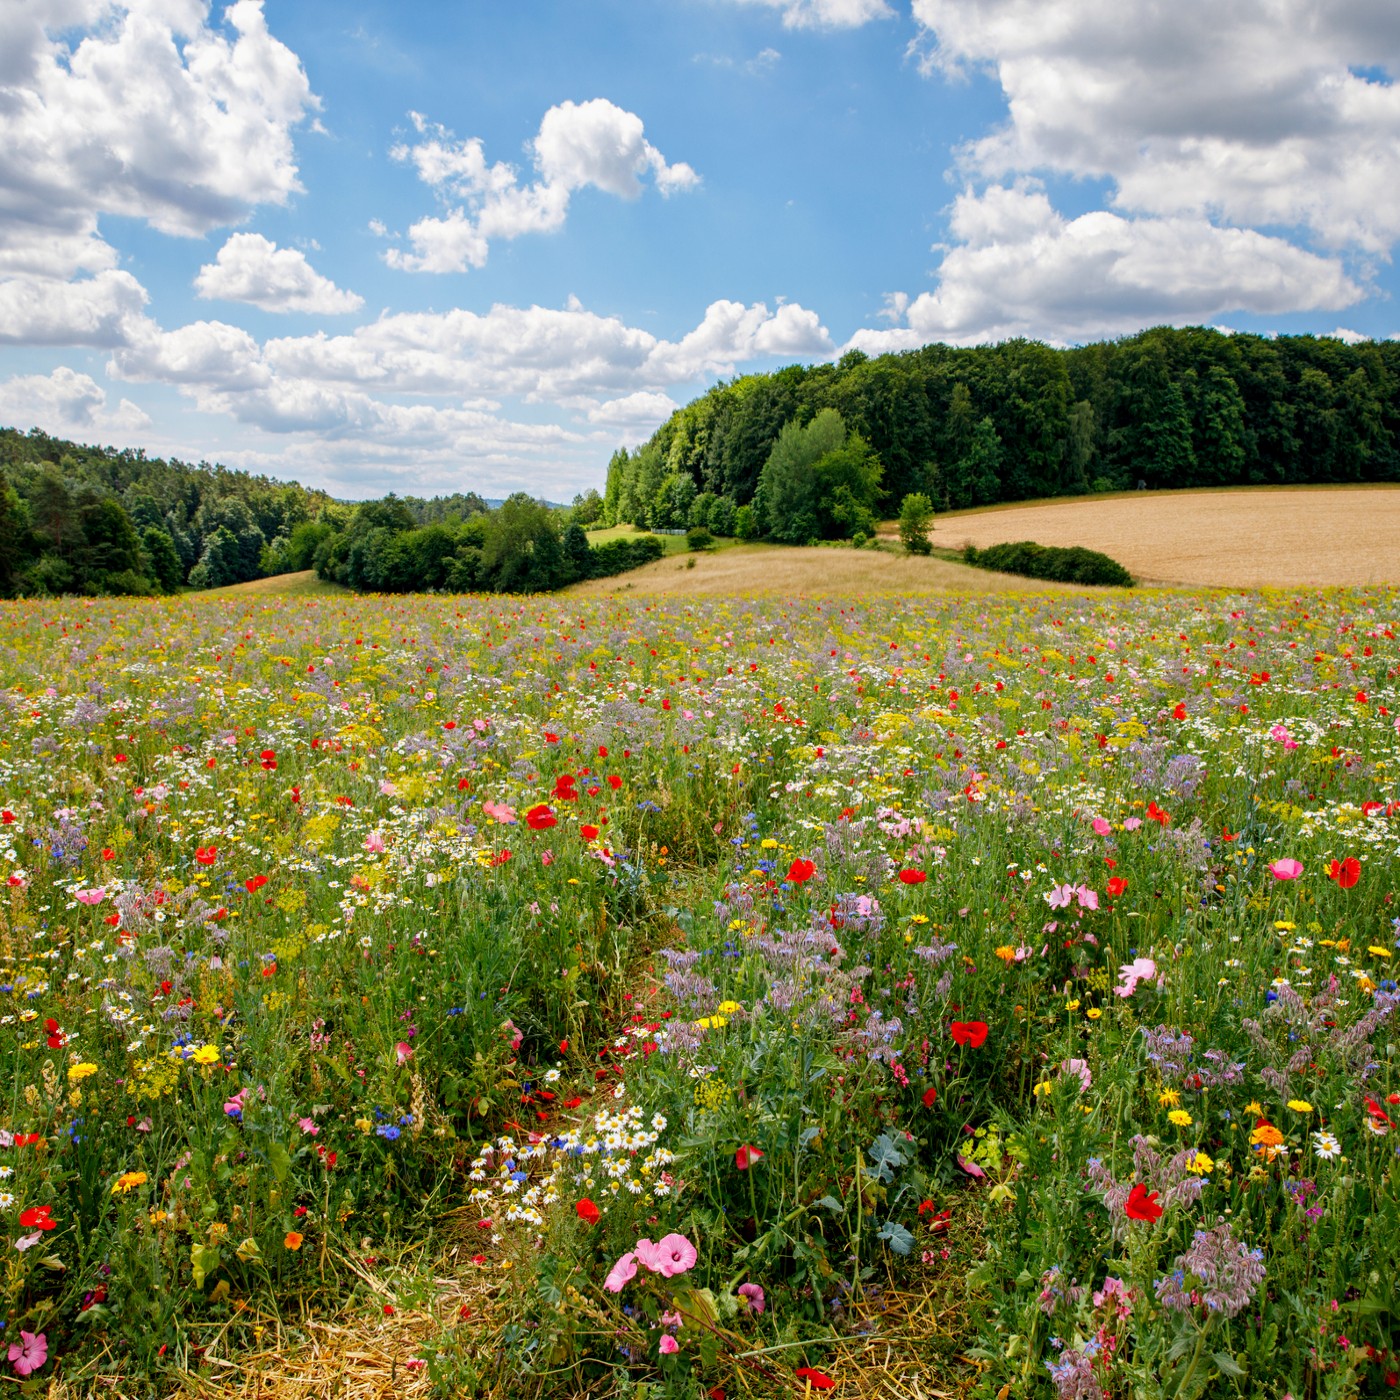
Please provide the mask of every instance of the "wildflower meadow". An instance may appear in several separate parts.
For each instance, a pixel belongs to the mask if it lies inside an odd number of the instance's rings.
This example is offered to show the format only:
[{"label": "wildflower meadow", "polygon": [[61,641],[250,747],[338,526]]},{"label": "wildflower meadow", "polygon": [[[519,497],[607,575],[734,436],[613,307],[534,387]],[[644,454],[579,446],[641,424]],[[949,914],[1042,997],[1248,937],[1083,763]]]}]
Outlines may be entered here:
[{"label": "wildflower meadow", "polygon": [[[192,1372],[227,1375],[273,1326],[289,1347],[308,1315],[418,1320],[401,1375],[445,1395],[717,1397],[863,1393],[851,1342],[887,1337],[933,1393],[999,1397],[1373,1397],[1400,1384],[1400,899],[1400,654],[1394,589],[783,601],[453,597],[34,601],[0,605],[0,1199],[5,1377],[32,1390],[118,1377],[123,1393],[158,1393]],[[936,1323],[908,1300],[942,1299]]]}]

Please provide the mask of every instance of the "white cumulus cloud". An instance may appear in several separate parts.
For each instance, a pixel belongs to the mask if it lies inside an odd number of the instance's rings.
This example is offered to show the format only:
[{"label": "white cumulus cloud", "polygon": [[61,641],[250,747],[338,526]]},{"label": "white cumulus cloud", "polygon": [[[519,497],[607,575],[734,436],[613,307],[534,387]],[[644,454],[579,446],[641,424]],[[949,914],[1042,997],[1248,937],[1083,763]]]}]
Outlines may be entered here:
[{"label": "white cumulus cloud", "polygon": [[261,0],[238,0],[223,11],[223,26],[211,25],[208,4],[193,0],[8,0],[0,9],[0,265],[61,277],[107,269],[116,261],[97,231],[100,213],[139,219],[166,233],[192,236],[241,219],[258,203],[282,203],[300,188],[290,132],[317,103],[298,58],[268,32]]},{"label": "white cumulus cloud", "polygon": [[911,300],[902,292],[887,299],[886,319],[904,322],[893,329],[859,331],[850,343],[869,352],[909,348],[935,339],[964,344],[1024,336],[1064,342],[1128,333],[1157,322],[1206,323],[1231,310],[1265,315],[1342,308],[1365,295],[1336,259],[1323,257],[1254,230],[1220,228],[1199,217],[1129,219],[1105,210],[1066,220],[1035,188],[994,186],[980,194],[966,192],[955,201],[950,227],[957,241],[943,257],[936,289]]},{"label": "white cumulus cloud", "polygon": [[108,269],[93,277],[70,282],[44,276],[19,276],[0,281],[0,344],[111,347],[124,344],[142,313],[148,294],[130,273]]},{"label": "white cumulus cloud", "polygon": [[420,218],[406,230],[410,249],[389,248],[384,255],[389,266],[412,272],[461,272],[485,265],[492,241],[555,231],[564,225],[572,194],[589,186],[628,200],[642,194],[642,176],[649,176],[663,196],[695,188],[701,179],[686,162],[669,163],[645,137],[642,119],[602,98],[580,103],[566,101],[547,110],[530,148],[539,179],[523,184],[515,167],[502,162],[488,163],[479,137],[458,142],[448,130],[416,113],[409,114],[421,140],[395,145],[390,154],[400,162],[409,163],[448,207],[444,213]]},{"label": "white cumulus cloud", "polygon": [[0,421],[24,428],[38,427],[57,436],[87,437],[141,433],[152,428],[151,420],[145,412],[123,397],[115,408],[108,408],[106,392],[89,376],[61,366],[50,374],[16,376],[0,383]]},{"label": "white cumulus cloud", "polygon": [[929,67],[982,67],[997,76],[1009,104],[1008,122],[964,148],[965,168],[989,179],[1043,170],[1112,180],[1116,208],[1149,215],[1206,217],[1241,226],[1304,227],[1325,245],[1383,253],[1400,237],[1400,86],[1374,76],[1377,69],[1400,70],[1400,6],[1381,0],[1178,0],[978,0],[913,0],[913,12],[930,38]]},{"label": "white cumulus cloud", "polygon": [[194,284],[200,298],[244,302],[271,312],[297,312],[332,315],[358,311],[363,305],[363,298],[340,288],[312,268],[301,250],[278,248],[275,243],[256,233],[233,234],[219,251],[214,262],[201,267]]}]

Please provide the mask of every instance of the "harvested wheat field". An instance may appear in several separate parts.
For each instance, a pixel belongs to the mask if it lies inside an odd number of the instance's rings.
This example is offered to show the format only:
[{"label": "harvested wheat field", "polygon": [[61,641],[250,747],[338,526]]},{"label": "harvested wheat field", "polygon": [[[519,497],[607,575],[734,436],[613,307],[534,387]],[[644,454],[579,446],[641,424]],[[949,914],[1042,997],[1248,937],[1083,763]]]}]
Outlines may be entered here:
[{"label": "harvested wheat field", "polygon": [[746,545],[726,548],[718,552],[665,558],[628,573],[575,585],[564,591],[580,596],[643,595],[693,596],[754,595],[816,596],[946,592],[960,593],[1076,591],[1068,586],[995,573],[936,558],[922,558],[879,550],[821,547]]},{"label": "harvested wheat field", "polygon": [[936,545],[957,548],[969,541],[979,547],[1028,539],[1042,545],[1081,546],[1102,551],[1124,565],[1140,582],[1203,586],[1250,587],[1352,586],[1400,581],[1400,486],[1253,488],[1141,493],[996,508],[938,518],[932,537]]}]

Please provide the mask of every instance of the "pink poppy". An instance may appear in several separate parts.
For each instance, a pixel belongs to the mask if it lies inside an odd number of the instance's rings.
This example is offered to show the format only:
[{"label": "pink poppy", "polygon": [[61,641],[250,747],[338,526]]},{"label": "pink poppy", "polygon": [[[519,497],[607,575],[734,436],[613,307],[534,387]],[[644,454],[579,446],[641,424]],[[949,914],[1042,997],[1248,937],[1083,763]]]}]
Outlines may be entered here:
[{"label": "pink poppy", "polygon": [[1304,865],[1295,859],[1286,858],[1274,861],[1269,867],[1271,874],[1278,880],[1290,880],[1297,879],[1304,871]]}]

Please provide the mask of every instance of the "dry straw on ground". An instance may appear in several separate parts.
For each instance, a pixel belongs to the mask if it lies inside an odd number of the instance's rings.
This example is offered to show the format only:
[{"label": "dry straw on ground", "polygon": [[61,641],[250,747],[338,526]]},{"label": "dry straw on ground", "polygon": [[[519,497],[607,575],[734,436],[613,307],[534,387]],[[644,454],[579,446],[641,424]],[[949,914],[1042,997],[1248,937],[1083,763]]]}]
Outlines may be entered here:
[{"label": "dry straw on ground", "polygon": [[1253,587],[1351,586],[1400,582],[1400,487],[1333,487],[1243,488],[1180,492],[1144,492],[1101,498],[1084,498],[960,513],[936,519],[933,540],[954,549],[969,541],[979,547],[1027,539],[1043,545],[1082,546],[1104,552],[1125,566],[1141,582],[1196,586]]}]

